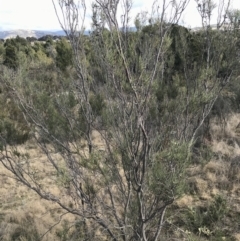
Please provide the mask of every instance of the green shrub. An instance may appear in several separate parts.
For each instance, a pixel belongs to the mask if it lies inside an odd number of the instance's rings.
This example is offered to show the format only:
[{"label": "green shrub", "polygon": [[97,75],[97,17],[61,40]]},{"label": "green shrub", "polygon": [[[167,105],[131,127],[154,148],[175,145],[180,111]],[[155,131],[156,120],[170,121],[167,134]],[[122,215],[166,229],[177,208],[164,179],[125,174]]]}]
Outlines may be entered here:
[{"label": "green shrub", "polygon": [[[222,222],[224,217],[228,214],[227,202],[226,199],[221,196],[215,196],[214,200],[207,206],[205,207],[198,207],[190,208],[186,211],[184,212],[183,216],[183,220],[185,228],[196,234],[212,237],[211,238],[210,240],[217,240],[216,237],[230,235],[225,233],[225,232],[220,234],[219,231],[218,225]],[[220,240],[222,239],[217,239]]]},{"label": "green shrub", "polygon": [[91,95],[90,99],[90,103],[92,110],[93,111],[95,115],[100,116],[102,111],[105,106],[104,97],[102,95],[98,94],[94,95]]},{"label": "green shrub", "polygon": [[0,116],[0,132],[1,140],[8,144],[12,145],[17,144],[22,144],[29,139],[30,129],[25,120],[23,114],[17,106],[13,101],[9,99],[6,101],[5,96],[1,96],[0,101],[0,107],[1,111]]},{"label": "green shrub", "polygon": [[20,126],[19,123],[14,123],[14,121],[7,118],[3,118],[5,119],[0,120],[0,133],[1,137],[5,140],[6,143],[11,145],[16,144],[22,144],[28,140],[29,136],[29,130],[27,126]]}]

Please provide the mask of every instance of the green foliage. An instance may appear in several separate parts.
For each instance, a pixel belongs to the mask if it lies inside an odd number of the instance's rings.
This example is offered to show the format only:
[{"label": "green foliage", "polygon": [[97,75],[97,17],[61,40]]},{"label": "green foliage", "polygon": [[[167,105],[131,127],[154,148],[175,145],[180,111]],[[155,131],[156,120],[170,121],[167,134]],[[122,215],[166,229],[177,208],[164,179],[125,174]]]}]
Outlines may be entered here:
[{"label": "green foliage", "polygon": [[24,65],[26,61],[27,58],[32,59],[34,56],[34,52],[27,40],[18,36],[14,39],[7,39],[4,44],[5,48],[5,56],[3,64],[9,68],[16,70],[20,65]]},{"label": "green foliage", "polygon": [[5,53],[5,49],[3,43],[0,42],[0,64],[1,62],[2,64]]},{"label": "green foliage", "polygon": [[209,205],[208,210],[208,218],[209,216],[208,225],[210,226],[212,224],[222,220],[228,213],[229,209],[228,211],[227,204],[227,200],[221,196],[219,195],[220,196],[215,196],[215,197],[212,203]]},{"label": "green foliage", "polygon": [[14,121],[7,118],[3,118],[5,119],[1,119],[0,124],[0,134],[1,136],[6,142],[7,143],[11,145],[16,144],[22,144],[29,139],[29,129],[26,125],[25,128],[23,125],[23,129],[18,129],[22,127],[20,126]]},{"label": "green foliage", "polygon": [[183,222],[185,223],[185,227],[193,233],[205,236],[206,235],[212,238],[209,240],[216,240],[221,236],[225,236],[228,234],[221,232],[218,225],[224,220],[225,219],[229,212],[226,199],[221,196],[215,196],[214,200],[206,207],[200,207],[190,208],[184,213]]},{"label": "green foliage", "polygon": [[[1,110],[0,117],[0,134],[6,143],[11,145],[24,143],[29,137],[30,129],[25,120],[22,112],[18,107],[16,103],[5,94],[7,93],[4,93],[0,95],[0,106]],[[3,90],[6,91],[6,89]]]},{"label": "green foliage", "polygon": [[35,52],[41,51],[39,50],[44,51],[44,47],[42,43],[41,45],[41,43],[36,41],[36,43],[35,41],[33,45],[32,48]]},{"label": "green foliage", "polygon": [[19,46],[18,47],[18,49],[25,47],[29,44],[26,39],[18,36],[16,38],[11,41],[15,42],[15,45]]},{"label": "green foliage", "polygon": [[72,66],[72,57],[73,59],[72,50],[70,44],[68,43],[66,39],[62,38],[61,40],[57,42],[56,47],[57,54],[56,59],[56,64],[58,68],[65,72],[68,66]]},{"label": "green foliage", "polygon": [[[71,136],[70,127],[67,120],[62,116],[60,108],[61,108],[61,97],[59,97],[59,100],[54,100],[54,96],[49,96],[47,93],[43,92],[36,98],[36,105],[39,111],[41,110],[44,114],[43,118],[44,118],[45,127],[48,129],[49,133],[47,136],[51,139],[51,135],[63,141],[68,140],[69,140],[70,136]],[[44,139],[44,135],[47,135],[44,132],[43,137]]]},{"label": "green foliage", "polygon": [[105,107],[105,101],[103,96],[99,94],[95,94],[97,95],[92,95],[91,94],[90,99],[89,103],[90,102],[93,113],[97,116],[100,116],[104,107]]},{"label": "green foliage", "polygon": [[169,146],[167,148],[166,145],[162,152],[158,153],[154,159],[152,165],[151,170],[151,174],[149,177],[149,184],[151,188],[154,193],[158,194],[158,196],[162,195],[162,199],[168,198],[172,198],[170,193],[174,193],[176,195],[175,197],[182,195],[186,189],[185,185],[186,185],[184,177],[185,176],[184,171],[188,163],[188,147],[186,142],[181,144],[173,141],[167,145]]},{"label": "green foliage", "polygon": [[53,63],[53,60],[49,57],[47,56],[45,52],[40,49],[36,52],[35,56],[37,59],[41,64],[45,68]]},{"label": "green foliage", "polygon": [[16,70],[19,65],[18,59],[17,56],[17,50],[15,46],[11,45],[7,45],[7,47],[5,49],[5,58],[3,64],[9,68]]}]

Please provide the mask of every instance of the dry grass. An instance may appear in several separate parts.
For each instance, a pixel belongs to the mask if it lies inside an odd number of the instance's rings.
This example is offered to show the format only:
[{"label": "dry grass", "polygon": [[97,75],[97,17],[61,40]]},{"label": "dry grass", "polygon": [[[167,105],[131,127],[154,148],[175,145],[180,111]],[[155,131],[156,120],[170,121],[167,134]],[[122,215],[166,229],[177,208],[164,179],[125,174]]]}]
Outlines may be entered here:
[{"label": "dry grass", "polygon": [[[10,236],[14,233],[14,230],[23,229],[27,230],[29,232],[33,232],[29,226],[35,227],[40,236],[46,233],[42,240],[56,240],[55,233],[57,228],[61,227],[61,223],[51,230],[52,231],[47,232],[52,226],[61,220],[61,215],[63,212],[56,204],[42,199],[34,192],[13,179],[13,175],[0,164],[0,180],[1,184],[0,195],[0,213],[3,218],[1,222],[1,226],[5,234],[0,239],[4,241],[10,240]],[[30,158],[31,166],[37,170],[44,186],[48,186],[53,194],[60,195],[61,191],[56,183],[56,179],[51,176],[52,171],[51,167],[48,163],[46,158],[38,147],[32,143],[26,143],[26,145],[17,146],[20,153],[27,153]],[[70,214],[64,216],[63,220],[73,221],[75,218]],[[26,220],[30,218],[33,220],[26,226]],[[59,155],[55,154],[55,158],[61,159]]]},{"label": "dry grass", "polygon": [[194,200],[193,196],[189,195],[185,195],[176,201],[176,205],[180,208],[184,208],[193,206],[194,204]]},{"label": "dry grass", "polygon": [[[227,119],[223,130],[223,126],[218,123],[216,119],[211,122],[211,140],[209,146],[214,154],[211,160],[203,165],[191,165],[187,171],[188,177],[188,182],[190,187],[191,195],[185,195],[175,202],[179,208],[186,208],[192,206],[200,206],[204,203],[212,200],[215,195],[223,195],[234,200],[233,209],[240,213],[240,191],[239,182],[233,182],[229,186],[229,170],[231,166],[231,159],[236,156],[240,155],[240,149],[238,143],[240,136],[238,132],[240,120],[240,114],[234,114]],[[11,178],[11,174],[0,165],[0,181],[1,185],[0,194],[0,216],[1,222],[0,233],[3,228],[5,233],[11,234],[11,232],[26,222],[26,218],[33,218],[34,222],[39,233],[44,234],[50,227],[58,222],[62,213],[54,203],[48,202],[39,198],[39,196]],[[56,183],[57,179],[52,175],[53,171],[46,158],[39,148],[32,142],[17,147],[20,153],[26,153],[30,158],[32,167],[37,169],[42,180],[42,184],[49,187],[52,193],[59,195],[61,194],[60,186]],[[99,133],[94,132],[92,138],[95,146],[100,150],[104,150],[103,140]],[[61,223],[44,236],[43,241],[52,240],[59,240],[55,234],[57,228],[61,227]],[[60,162],[62,161],[60,154],[53,153],[54,158]],[[74,222],[75,218],[70,215],[64,217],[67,221]],[[84,152],[88,154],[87,143],[81,143]],[[235,236],[237,240],[240,240],[240,234],[236,233]],[[235,175],[240,181],[240,171]],[[67,196],[65,196],[66,202],[69,201]]]},{"label": "dry grass", "polygon": [[216,118],[211,121],[211,134],[212,138],[219,141],[220,140],[224,140],[238,136],[238,131],[237,131],[239,123],[240,123],[240,114],[236,113],[235,113],[227,117],[224,123],[220,123],[218,119]]},{"label": "dry grass", "polygon": [[192,195],[187,195],[183,197],[176,202],[179,208],[200,207],[206,206],[213,201],[215,197],[220,196],[227,200],[227,204],[231,218],[225,217],[224,222],[224,229],[228,229],[229,231],[236,240],[240,240],[240,235],[238,231],[239,227],[238,224],[233,224],[239,222],[240,212],[240,157],[238,161],[238,156],[240,156],[240,150],[239,146],[240,140],[240,114],[232,114],[227,118],[224,126],[216,119],[212,121],[210,125],[211,139],[207,146],[211,151],[210,161],[203,163],[193,165],[188,168],[187,173],[189,178],[188,181],[190,193]]},{"label": "dry grass", "polygon": [[233,236],[235,237],[236,241],[240,241],[240,233],[235,233]]},{"label": "dry grass", "polygon": [[224,126],[219,124],[216,119],[211,122],[211,133],[212,139],[211,148],[214,154],[215,158],[205,165],[203,170],[206,177],[213,185],[221,190],[221,186],[226,189],[227,187],[229,191],[232,191],[234,186],[234,182],[240,179],[240,168],[240,164],[233,160],[240,155],[240,147],[239,149],[240,137],[239,133],[240,127],[240,114],[235,113],[229,116],[226,120]]},{"label": "dry grass", "polygon": [[[55,234],[57,229],[61,229],[65,219],[66,220],[74,225],[76,217],[69,214],[60,218],[63,212],[56,204],[42,199],[34,192],[13,179],[13,175],[0,164],[0,181],[2,184],[0,191],[0,213],[3,217],[2,224],[12,230],[17,229],[25,219],[27,215],[33,217],[37,230],[40,235],[46,233],[43,238],[42,241],[53,240],[59,241],[59,239]],[[47,159],[46,155],[41,150],[34,142],[28,142],[23,145],[17,146],[17,152],[21,154],[21,156],[25,155],[29,164],[37,173],[39,181],[44,189],[61,198],[61,201],[67,205],[71,203],[75,206],[77,204],[73,203],[73,199],[67,195],[64,194],[58,179],[55,174],[52,166]],[[103,140],[98,132],[93,132],[92,139],[95,147],[100,150],[104,150]],[[47,148],[49,149],[54,160],[63,165],[64,167],[64,163],[61,155],[52,150],[50,146]],[[88,148],[87,143],[80,143],[81,155],[88,157]],[[4,239],[4,241],[8,241],[11,234],[9,230],[5,228],[3,233],[7,232],[9,234]],[[48,232],[47,231],[62,219],[62,221],[55,227]],[[14,218],[15,226],[9,224]],[[77,146],[72,145],[72,148],[76,148]],[[0,232],[0,241],[2,236]],[[97,181],[95,176],[95,181]]]},{"label": "dry grass", "polygon": [[215,173],[213,174],[224,176],[222,175],[226,175],[226,173],[229,167],[229,163],[225,161],[221,160],[212,160],[206,164],[203,168],[203,171],[206,172]]}]

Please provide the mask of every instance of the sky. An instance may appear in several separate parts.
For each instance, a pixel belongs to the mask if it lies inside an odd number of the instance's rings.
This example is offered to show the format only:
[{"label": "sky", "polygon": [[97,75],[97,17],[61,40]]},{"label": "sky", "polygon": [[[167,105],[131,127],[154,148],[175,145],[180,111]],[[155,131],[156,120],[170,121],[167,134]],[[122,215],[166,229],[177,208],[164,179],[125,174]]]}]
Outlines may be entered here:
[{"label": "sky", "polygon": [[[53,7],[52,0],[0,0],[0,30],[24,29],[31,30],[57,30],[61,29]],[[200,18],[197,9],[197,5],[196,0],[190,0],[189,4],[182,17],[183,18],[179,22],[187,27],[196,27],[201,25]],[[133,0],[132,13],[132,23],[134,18],[138,12],[149,11],[151,10],[153,0]],[[87,4],[89,8],[86,21],[85,22],[85,28],[90,29],[91,12],[90,12],[91,0],[86,0]],[[240,0],[232,0],[231,8],[240,9]],[[159,0],[158,2],[160,3],[163,1]],[[168,0],[169,3],[172,0]]]}]

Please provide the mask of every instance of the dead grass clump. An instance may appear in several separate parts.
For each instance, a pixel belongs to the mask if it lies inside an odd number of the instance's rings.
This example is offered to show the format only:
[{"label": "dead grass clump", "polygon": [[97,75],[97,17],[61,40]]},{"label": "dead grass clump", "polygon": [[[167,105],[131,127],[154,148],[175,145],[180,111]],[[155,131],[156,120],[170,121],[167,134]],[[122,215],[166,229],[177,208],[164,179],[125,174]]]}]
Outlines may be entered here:
[{"label": "dead grass clump", "polygon": [[10,214],[6,215],[4,219],[0,224],[0,240],[3,241],[12,241],[16,240],[27,241],[35,241],[40,240],[40,236],[38,231],[36,227],[35,221],[32,215],[31,215],[27,213],[23,215],[19,214]]},{"label": "dead grass clump", "polygon": [[205,193],[208,192],[208,182],[199,177],[194,177],[190,178],[188,182],[191,195],[192,194],[199,194],[197,195],[201,196]]},{"label": "dead grass clump", "polygon": [[228,171],[229,166],[228,162],[221,160],[212,160],[206,164],[203,169],[204,173],[209,172],[214,173],[218,175],[226,175],[226,174]]},{"label": "dead grass clump", "polygon": [[212,148],[213,152],[219,154],[217,155],[221,157],[219,158],[223,158],[226,159],[231,156],[234,151],[234,147],[228,145],[226,142],[222,141],[213,140],[212,144]]},{"label": "dead grass clump", "polygon": [[201,165],[194,165],[187,168],[187,173],[188,177],[192,177],[194,176],[201,175],[202,173],[202,169]]},{"label": "dead grass clump", "polygon": [[240,233],[236,233],[232,236],[237,240],[235,241],[240,241]]},{"label": "dead grass clump", "polygon": [[215,153],[221,153],[224,155],[231,156],[240,154],[239,145],[239,136],[237,132],[238,127],[240,118],[240,114],[233,114],[229,116],[228,117],[223,123],[217,120],[216,118],[211,121],[210,127],[210,131],[213,142],[212,143],[212,148]]},{"label": "dead grass clump", "polygon": [[229,187],[228,173],[229,167],[229,162],[221,160],[212,160],[204,166],[203,170],[205,174],[206,178],[210,183],[213,189],[214,188],[218,188],[221,190],[227,190]]},{"label": "dead grass clump", "polygon": [[231,115],[223,122],[225,123],[220,123],[218,119],[216,118],[212,120],[210,126],[211,131],[211,135],[214,140],[223,140],[237,137],[237,133],[236,130],[238,126],[240,118],[240,114],[235,113]]},{"label": "dead grass clump", "polygon": [[189,195],[185,195],[176,201],[176,205],[180,208],[184,208],[187,207],[192,206],[194,201],[193,196]]},{"label": "dead grass clump", "polygon": [[218,153],[218,155],[223,157],[225,159],[229,157],[230,158],[234,156],[240,155],[240,150],[239,146],[240,142],[240,138],[238,132],[238,131],[240,124],[240,114],[233,114],[228,117],[224,123],[224,125],[220,123],[215,119],[211,122],[210,129],[212,140],[212,148],[213,152]]},{"label": "dead grass clump", "polygon": [[207,180],[209,183],[209,188],[211,195],[215,195],[218,194],[224,190],[228,190],[230,186],[230,183],[227,177],[228,176],[223,175],[219,175],[215,173],[209,172],[208,171],[205,175]]},{"label": "dead grass clump", "polygon": [[240,156],[237,156],[231,159],[231,164],[230,164],[228,176],[231,181],[240,182]]},{"label": "dead grass clump", "polygon": [[210,124],[210,132],[212,139],[216,140],[218,141],[223,139],[225,135],[223,131],[223,127],[225,126],[221,125],[223,124],[219,125],[219,122],[216,118],[212,120]]},{"label": "dead grass clump", "polygon": [[217,182],[217,178],[216,174],[211,172],[208,172],[204,175],[206,175],[206,178],[209,182],[210,180],[211,185],[216,182]]}]

